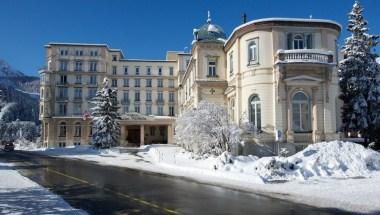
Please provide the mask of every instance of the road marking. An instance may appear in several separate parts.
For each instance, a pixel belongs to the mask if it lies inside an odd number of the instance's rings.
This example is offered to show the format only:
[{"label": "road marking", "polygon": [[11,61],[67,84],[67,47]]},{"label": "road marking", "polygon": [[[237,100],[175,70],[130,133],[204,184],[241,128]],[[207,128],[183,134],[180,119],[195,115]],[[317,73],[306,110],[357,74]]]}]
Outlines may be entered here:
[{"label": "road marking", "polygon": [[[112,189],[106,188],[102,188],[105,190],[112,193],[123,197],[140,203],[141,204],[149,206],[153,208],[164,210],[166,212],[172,214],[180,214],[179,212],[163,207],[161,207],[158,205],[154,203],[152,203],[141,198],[134,197],[133,195],[126,194],[111,190]],[[92,184],[85,180],[57,171],[47,167],[46,170],[53,173],[69,178],[76,181],[96,187],[94,184]]]}]

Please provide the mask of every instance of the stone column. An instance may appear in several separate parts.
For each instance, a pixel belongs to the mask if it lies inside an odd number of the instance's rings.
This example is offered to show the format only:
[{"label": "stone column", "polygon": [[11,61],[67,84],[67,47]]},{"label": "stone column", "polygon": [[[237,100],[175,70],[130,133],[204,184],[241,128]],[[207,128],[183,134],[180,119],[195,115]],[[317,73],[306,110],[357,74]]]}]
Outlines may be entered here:
[{"label": "stone column", "polygon": [[167,128],[167,143],[169,144],[173,144],[173,130],[172,125],[168,125]]},{"label": "stone column", "polygon": [[318,89],[317,87],[313,87],[312,90],[312,133],[313,131],[312,139],[314,143],[317,142],[319,142],[321,138],[321,133],[318,127],[318,110],[317,97],[317,93]]},{"label": "stone column", "polygon": [[120,137],[120,145],[125,145],[125,138],[126,140],[125,129],[126,127],[123,125],[121,126]]},{"label": "stone column", "polygon": [[144,130],[144,125],[140,125],[140,146],[143,146],[144,144],[145,131]]}]

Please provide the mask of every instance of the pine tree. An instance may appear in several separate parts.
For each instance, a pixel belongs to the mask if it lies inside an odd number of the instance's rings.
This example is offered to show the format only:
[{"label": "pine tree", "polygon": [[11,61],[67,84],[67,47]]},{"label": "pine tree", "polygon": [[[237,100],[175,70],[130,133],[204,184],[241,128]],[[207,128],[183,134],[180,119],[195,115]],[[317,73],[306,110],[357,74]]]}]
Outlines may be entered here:
[{"label": "pine tree", "polygon": [[368,34],[368,24],[363,15],[363,9],[357,0],[353,6],[352,11],[348,14],[349,19],[348,30],[351,34],[345,41],[345,44],[343,48],[344,58],[340,63],[338,73],[341,92],[340,98],[344,103],[342,110],[342,129],[346,132],[350,131],[361,133],[366,138],[370,136],[374,123],[373,117],[377,111],[375,108],[379,100],[377,96],[380,92],[376,92],[379,81],[377,78],[379,72],[378,65],[376,62],[376,55],[372,52],[377,43],[378,36]]},{"label": "pine tree", "polygon": [[104,87],[97,92],[93,102],[97,106],[93,108],[91,113],[93,125],[93,143],[95,147],[100,148],[107,148],[117,146],[120,134],[120,126],[117,120],[121,118],[118,112],[117,112],[119,108],[117,98],[117,90],[108,87],[108,80],[105,78],[103,83]]}]

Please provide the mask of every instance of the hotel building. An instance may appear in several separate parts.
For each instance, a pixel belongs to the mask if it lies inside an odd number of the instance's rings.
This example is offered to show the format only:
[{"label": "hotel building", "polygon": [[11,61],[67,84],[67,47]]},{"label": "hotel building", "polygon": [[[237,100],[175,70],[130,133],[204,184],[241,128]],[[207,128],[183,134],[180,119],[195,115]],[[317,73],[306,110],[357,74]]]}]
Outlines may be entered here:
[{"label": "hotel building", "polygon": [[243,134],[244,145],[241,146],[238,153],[246,154],[251,153],[263,155],[277,154],[279,147],[287,147],[295,151],[311,143],[339,138],[340,108],[338,97],[339,90],[337,75],[337,48],[336,43],[341,31],[341,26],[334,21],[317,19],[270,18],[251,21],[236,27],[228,37],[220,26],[214,24],[209,16],[206,23],[193,32],[194,37],[191,53],[177,52],[168,52],[165,60],[136,60],[125,58],[121,50],[111,49],[105,44],[49,43],[46,47],[47,62],[46,68],[40,71],[41,79],[41,99],[40,103],[43,141],[46,146],[62,146],[76,144],[88,144],[92,133],[90,121],[82,119],[83,114],[91,109],[91,100],[104,77],[109,79],[112,87],[117,88],[122,116],[120,145],[138,145],[156,143],[174,143],[174,129],[176,117],[188,109],[196,108],[200,101],[205,100],[225,105],[229,112],[230,120],[240,125],[249,122],[254,129]]}]

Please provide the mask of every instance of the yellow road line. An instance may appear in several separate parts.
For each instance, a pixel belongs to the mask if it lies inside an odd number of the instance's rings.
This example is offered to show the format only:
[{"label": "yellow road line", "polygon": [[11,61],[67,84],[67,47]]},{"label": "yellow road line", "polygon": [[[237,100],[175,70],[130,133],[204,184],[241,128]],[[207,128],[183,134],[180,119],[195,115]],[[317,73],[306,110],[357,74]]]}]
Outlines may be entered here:
[{"label": "yellow road line", "polygon": [[[175,211],[164,207],[160,207],[160,206],[154,203],[152,203],[140,198],[134,197],[131,195],[126,194],[114,191],[108,188],[102,188],[105,190],[112,193],[123,197],[131,200],[139,202],[141,204],[143,204],[149,206],[153,208],[161,209],[168,213],[173,214],[181,214]],[[87,181],[70,175],[65,174],[55,170],[51,169],[47,167],[46,170],[54,173],[71,179],[88,185],[96,187],[95,185],[91,184]]]}]

